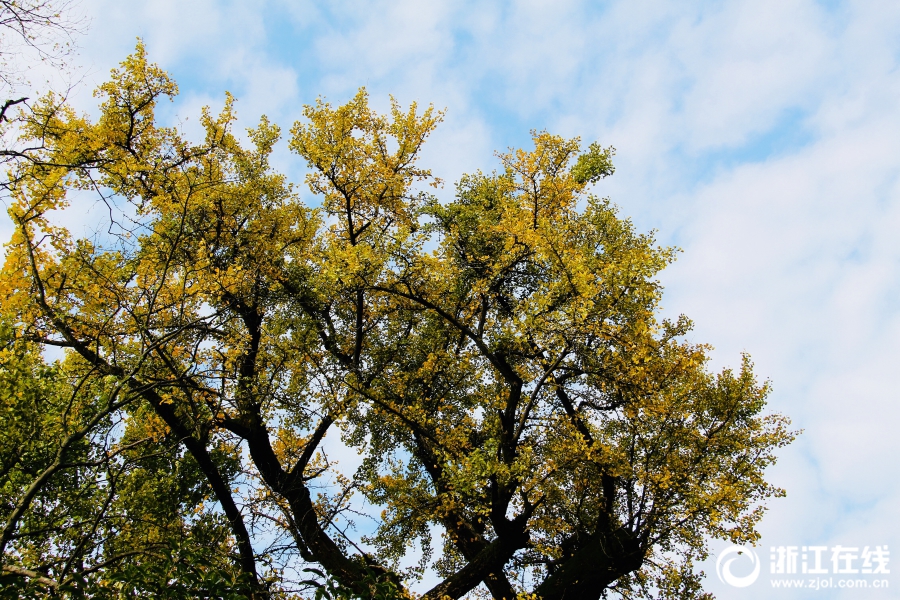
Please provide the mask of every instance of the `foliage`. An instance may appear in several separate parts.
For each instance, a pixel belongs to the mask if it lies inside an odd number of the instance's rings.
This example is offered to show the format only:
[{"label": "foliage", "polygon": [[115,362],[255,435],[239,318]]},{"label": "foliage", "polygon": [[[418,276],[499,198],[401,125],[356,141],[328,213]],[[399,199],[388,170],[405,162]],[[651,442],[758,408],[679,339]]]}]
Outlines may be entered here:
[{"label": "foliage", "polygon": [[[388,116],[372,111],[364,90],[340,108],[319,100],[291,130],[289,147],[309,164],[308,185],[321,204],[304,206],[290,183],[268,165],[281,130],[265,118],[239,142],[231,97],[218,117],[203,111],[204,141],[195,144],[155,122],[154,107],[178,89],[138,48],[98,91],[100,115],[95,123],[48,96],[25,121],[24,138],[44,140],[12,177],[14,235],[0,282],[5,318],[16,327],[15,340],[65,348],[65,359],[28,383],[45,402],[77,401],[81,422],[64,410],[46,412],[54,427],[88,429],[65,455],[83,452],[92,471],[71,484],[69,466],[40,484],[48,503],[32,503],[20,519],[4,508],[10,531],[28,531],[55,518],[53,499],[76,493],[86,516],[109,504],[103,527],[75,531],[76,549],[54,538],[49,548],[113,585],[140,580],[144,593],[163,582],[246,581],[246,595],[264,597],[304,587],[319,597],[411,597],[410,583],[430,571],[442,578],[423,598],[460,597],[485,591],[495,597],[598,598],[608,591],[624,597],[696,597],[701,591],[692,563],[705,557],[708,536],[753,543],[765,500],[781,493],[762,478],[775,450],[792,440],[785,417],[764,414],[768,385],[757,383],[747,356],[737,371],[707,372],[707,347],[686,342],[690,320],[657,321],[661,287],[654,277],[675,259],[675,249],[659,247],[587,186],[612,173],[612,149],[535,131],[534,148],[499,154],[501,170],[462,177],[453,201],[440,203],[428,190],[441,184],[416,159],[442,113],[392,103]],[[81,240],[54,223],[54,212],[80,207],[88,193],[99,195],[114,216],[101,235]],[[70,573],[14,542],[2,557],[4,562],[60,584]],[[361,455],[361,468],[344,473],[325,451],[342,445]],[[374,530],[352,527],[366,505],[380,511]],[[21,412],[38,447],[51,439],[30,424],[36,413]],[[57,447],[50,444],[22,477],[33,477]],[[110,468],[122,482],[110,489]],[[443,548],[430,546],[439,531]]]},{"label": "foliage", "polygon": [[[241,573],[231,565],[228,527],[216,513],[203,506],[211,494],[191,457],[186,455],[153,415],[141,414],[130,396],[118,401],[124,393],[110,378],[94,379],[75,356],[47,367],[34,345],[20,338],[11,327],[4,325],[0,355],[0,511],[5,526],[0,538],[5,548],[1,598],[34,598],[66,592],[76,596],[102,597],[114,590],[121,598],[152,595],[187,598],[196,597],[198,590],[214,589],[207,580],[220,587],[230,580],[238,590],[243,586]],[[165,585],[166,594],[160,594],[159,585],[173,580],[174,586]]]}]

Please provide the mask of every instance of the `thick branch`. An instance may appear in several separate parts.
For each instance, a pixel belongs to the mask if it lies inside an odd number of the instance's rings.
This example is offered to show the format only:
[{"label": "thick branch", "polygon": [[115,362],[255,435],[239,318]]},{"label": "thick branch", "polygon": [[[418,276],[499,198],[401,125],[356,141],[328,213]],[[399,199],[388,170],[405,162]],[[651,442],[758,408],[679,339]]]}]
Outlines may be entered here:
[{"label": "thick branch", "polygon": [[637,538],[623,527],[608,533],[602,530],[589,537],[587,541],[565,561],[534,590],[535,594],[543,600],[599,600],[607,587],[626,574],[640,569],[644,559],[644,552]]}]

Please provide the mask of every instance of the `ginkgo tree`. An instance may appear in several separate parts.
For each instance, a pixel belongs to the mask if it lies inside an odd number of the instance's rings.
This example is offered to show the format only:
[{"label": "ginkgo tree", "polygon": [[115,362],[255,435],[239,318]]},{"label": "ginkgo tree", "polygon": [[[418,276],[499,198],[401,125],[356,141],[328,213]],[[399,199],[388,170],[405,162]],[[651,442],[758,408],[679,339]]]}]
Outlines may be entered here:
[{"label": "ginkgo tree", "polygon": [[[443,117],[435,109],[392,104],[388,115],[371,110],[364,90],[339,108],[319,100],[290,131],[289,148],[307,163],[312,201],[304,204],[292,184],[268,165],[281,130],[264,118],[239,141],[231,97],[219,115],[202,112],[203,141],[194,142],[155,121],[154,107],[178,88],[139,48],[96,93],[102,102],[95,122],[49,95],[23,117],[22,139],[42,141],[16,166],[8,212],[17,230],[7,247],[0,291],[9,344],[40,364],[40,348],[63,348],[63,359],[30,369],[56,400],[30,438],[44,449],[3,472],[3,581],[21,581],[49,595],[165,593],[264,598],[316,593],[319,597],[502,598],[698,597],[703,594],[693,563],[706,557],[708,538],[753,542],[766,499],[783,494],[762,477],[776,450],[793,439],[786,418],[765,412],[768,384],[758,382],[746,356],[738,370],[707,371],[708,347],[685,341],[692,322],[657,319],[661,288],[655,278],[676,256],[619,216],[613,204],[588,193],[592,184],[612,174],[613,150],[537,131],[532,148],[499,154],[499,169],[463,176],[452,201],[440,202],[430,191],[442,183],[417,161],[424,143]],[[60,215],[99,200],[108,204],[109,220],[93,238],[77,238],[60,225]],[[97,525],[71,530],[42,525],[87,481],[79,524],[105,506]],[[326,452],[326,441],[359,454],[360,467],[347,471]],[[63,449],[54,429],[81,436]],[[173,546],[189,558],[174,560]]]}]

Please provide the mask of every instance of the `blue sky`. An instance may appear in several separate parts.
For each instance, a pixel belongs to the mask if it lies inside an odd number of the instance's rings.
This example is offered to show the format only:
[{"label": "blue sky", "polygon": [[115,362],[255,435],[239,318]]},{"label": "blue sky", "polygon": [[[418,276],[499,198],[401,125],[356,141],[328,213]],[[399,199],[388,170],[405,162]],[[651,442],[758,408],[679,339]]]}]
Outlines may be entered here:
[{"label": "blue sky", "polygon": [[[761,526],[763,562],[771,545],[888,545],[900,552],[900,435],[900,394],[895,384],[900,363],[900,3],[793,0],[557,2],[375,1],[142,1],[82,0],[79,7],[92,21],[77,61],[85,78],[71,96],[87,112],[94,104],[89,92],[143,37],[151,57],[176,77],[182,94],[166,113],[191,132],[202,105],[221,106],[224,89],[237,95],[239,116],[249,127],[263,112],[286,129],[319,94],[338,104],[366,85],[376,106],[386,108],[391,93],[403,104],[413,101],[448,109],[445,121],[429,143],[423,161],[449,183],[465,172],[496,167],[493,151],[528,144],[530,129],[541,129],[617,147],[616,175],[597,186],[596,193],[610,196],[642,230],[657,229],[659,240],[685,250],[676,265],[664,273],[666,314],[686,313],[697,323],[693,339],[714,345],[714,367],[738,366],[742,350],[751,353],[760,375],[773,381],[772,409],[790,415],[805,432],[770,473],[774,482],[788,489],[788,498],[774,500]],[[888,598],[873,592],[763,590],[764,581],[742,592],[722,585],[709,563],[708,587],[722,598],[809,598]],[[299,181],[303,170],[298,158],[280,149],[275,165]]]}]

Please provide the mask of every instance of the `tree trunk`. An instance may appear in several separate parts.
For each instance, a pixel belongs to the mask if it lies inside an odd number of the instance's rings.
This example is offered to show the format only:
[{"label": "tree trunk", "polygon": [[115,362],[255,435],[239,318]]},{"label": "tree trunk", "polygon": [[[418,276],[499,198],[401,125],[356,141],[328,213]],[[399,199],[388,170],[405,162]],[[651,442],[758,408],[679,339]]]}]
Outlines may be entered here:
[{"label": "tree trunk", "polygon": [[564,562],[535,589],[535,593],[543,600],[599,600],[604,589],[624,575],[640,568],[643,564],[644,554],[638,541],[633,534],[622,527],[612,532],[599,531],[590,537],[569,559]]}]

